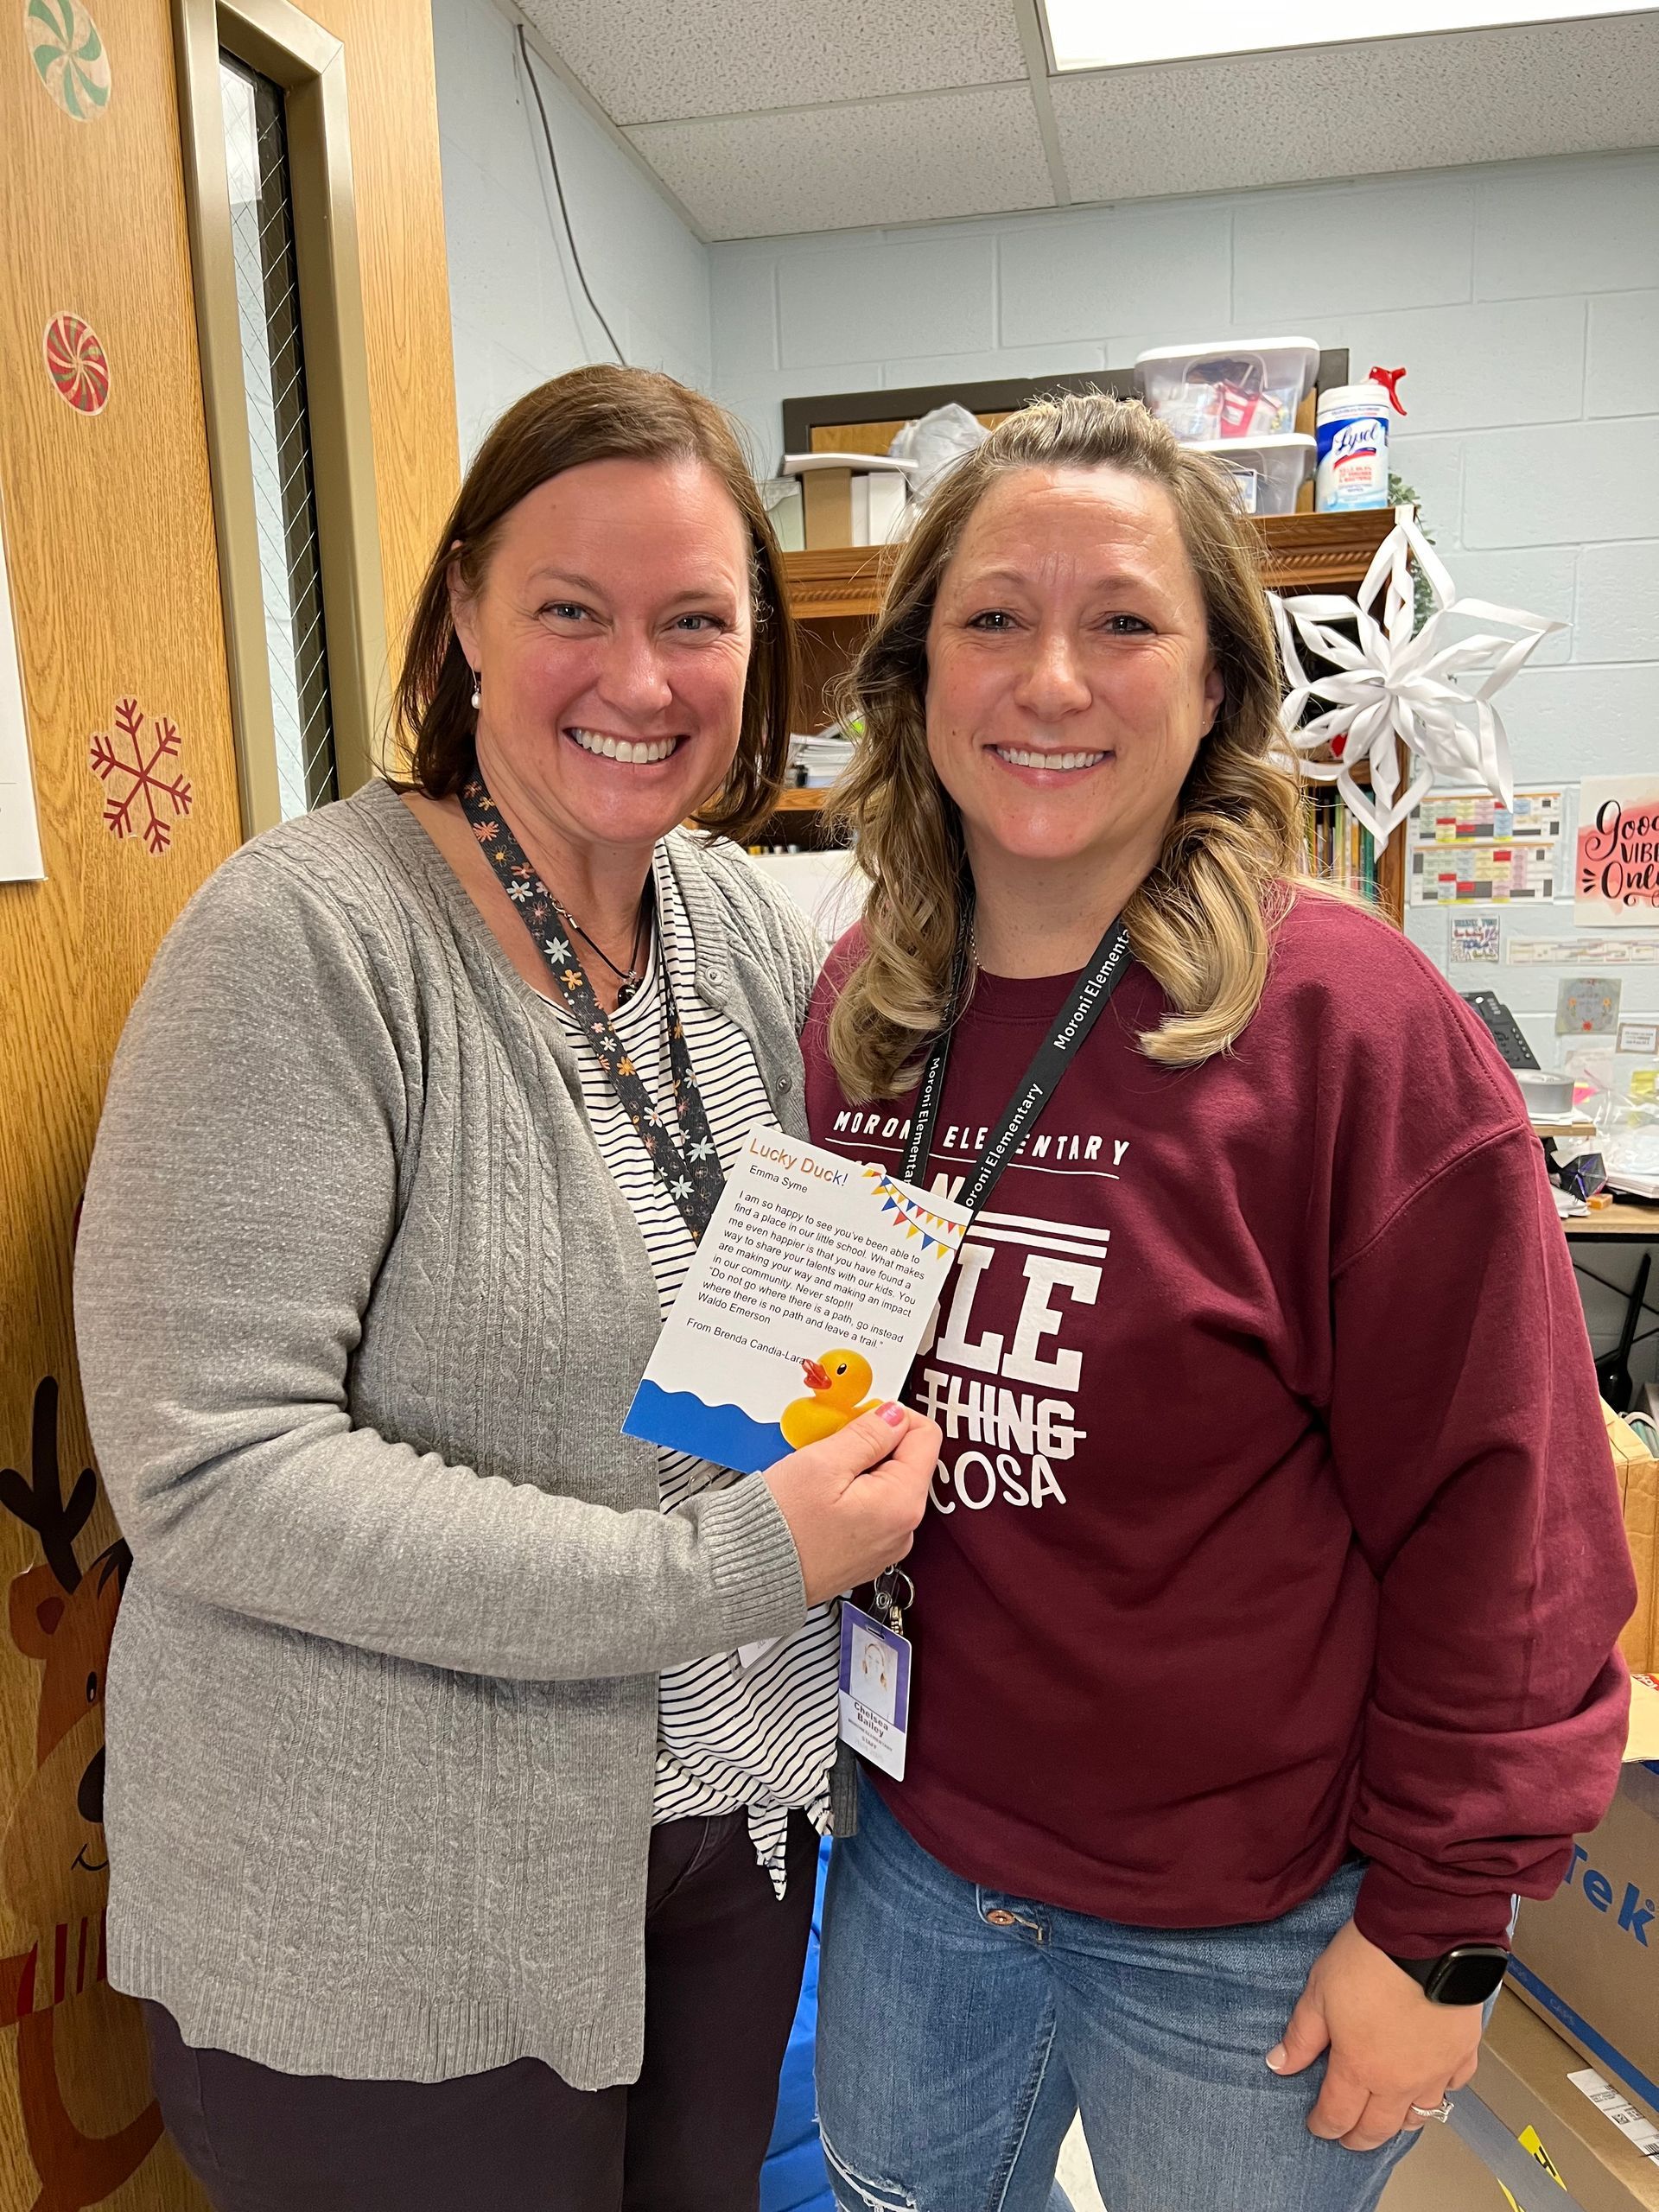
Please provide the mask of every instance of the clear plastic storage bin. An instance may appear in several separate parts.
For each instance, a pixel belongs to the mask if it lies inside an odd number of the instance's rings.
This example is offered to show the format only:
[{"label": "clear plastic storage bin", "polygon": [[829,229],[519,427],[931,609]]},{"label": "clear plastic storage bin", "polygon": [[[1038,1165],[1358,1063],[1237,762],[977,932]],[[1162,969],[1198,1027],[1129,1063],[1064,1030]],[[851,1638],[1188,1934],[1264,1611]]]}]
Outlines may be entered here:
[{"label": "clear plastic storage bin", "polygon": [[1136,389],[1147,404],[1182,442],[1265,438],[1293,431],[1296,410],[1315,382],[1320,349],[1309,339],[1293,337],[1229,341],[1151,350],[1140,355],[1133,366]]},{"label": "clear plastic storage bin", "polygon": [[1193,449],[1214,455],[1233,478],[1242,506],[1250,514],[1281,515],[1294,512],[1300,487],[1314,474],[1317,440],[1308,434],[1290,432],[1259,439],[1216,439],[1187,441]]}]

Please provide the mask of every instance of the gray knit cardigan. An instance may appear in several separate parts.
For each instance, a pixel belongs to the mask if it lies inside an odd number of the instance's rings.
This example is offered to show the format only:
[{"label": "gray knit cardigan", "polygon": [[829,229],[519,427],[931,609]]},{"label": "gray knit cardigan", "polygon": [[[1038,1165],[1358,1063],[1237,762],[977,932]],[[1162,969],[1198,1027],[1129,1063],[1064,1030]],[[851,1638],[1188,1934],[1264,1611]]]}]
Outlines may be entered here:
[{"label": "gray knit cardigan", "polygon": [[[79,1230],[75,1300],[85,1396],[105,1481],[136,1560],[118,1618],[107,1691],[110,1979],[168,2007],[187,2038],[292,2071],[433,2081],[534,2055],[583,2089],[632,2080],[643,2050],[643,1923],[660,1669],[794,1630],[806,1609],[792,1538],[760,1477],[661,1513],[655,1451],[619,1430],[660,1322],[645,1248],[594,1145],[558,1016],[521,980],[416,818],[381,784],[254,841],[219,868],[168,935],[127,1026],[111,1083]],[[693,925],[699,995],[747,1031],[782,1126],[804,1135],[799,1029],[820,957],[806,921],[740,854],[674,832],[667,851]]]}]

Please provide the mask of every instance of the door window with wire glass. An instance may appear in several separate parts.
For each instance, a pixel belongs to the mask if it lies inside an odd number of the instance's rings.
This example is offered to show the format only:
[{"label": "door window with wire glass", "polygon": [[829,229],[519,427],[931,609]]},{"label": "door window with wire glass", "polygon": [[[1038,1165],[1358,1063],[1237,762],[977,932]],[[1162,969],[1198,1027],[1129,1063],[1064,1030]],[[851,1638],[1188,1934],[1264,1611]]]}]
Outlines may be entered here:
[{"label": "door window with wire glass", "polygon": [[236,282],[282,813],[286,819],[326,803],[338,793],[318,531],[283,91],[223,49],[219,66]]}]

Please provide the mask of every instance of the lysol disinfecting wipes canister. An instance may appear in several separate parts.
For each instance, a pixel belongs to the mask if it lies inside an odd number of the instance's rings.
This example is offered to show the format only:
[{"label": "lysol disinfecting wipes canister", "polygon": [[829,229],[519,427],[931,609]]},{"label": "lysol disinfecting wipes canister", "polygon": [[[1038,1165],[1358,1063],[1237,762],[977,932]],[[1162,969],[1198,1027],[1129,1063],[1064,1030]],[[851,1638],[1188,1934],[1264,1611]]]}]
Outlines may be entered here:
[{"label": "lysol disinfecting wipes canister", "polygon": [[1336,387],[1321,394],[1317,409],[1316,507],[1322,512],[1386,507],[1389,504],[1389,391],[1381,383],[1369,382]]}]

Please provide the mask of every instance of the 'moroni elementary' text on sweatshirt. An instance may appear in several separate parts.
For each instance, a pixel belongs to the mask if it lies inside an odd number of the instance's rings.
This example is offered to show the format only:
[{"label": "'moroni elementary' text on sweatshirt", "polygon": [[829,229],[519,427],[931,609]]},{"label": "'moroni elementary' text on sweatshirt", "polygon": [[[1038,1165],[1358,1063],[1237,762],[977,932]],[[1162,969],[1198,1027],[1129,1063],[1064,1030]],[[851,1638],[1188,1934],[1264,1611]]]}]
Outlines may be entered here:
[{"label": "'moroni elementary' text on sweatshirt", "polygon": [[[908,1395],[944,1427],[944,1454],[912,1558],[914,1684],[906,1779],[875,1783],[914,1838],[961,1877],[1093,1916],[1168,1928],[1258,1922],[1291,1910],[1357,1850],[1369,1859],[1356,1919],[1383,1949],[1416,1957],[1508,1933],[1513,1892],[1548,1895],[1563,1870],[1570,1836],[1598,1821],[1616,1786],[1629,1691],[1615,1640],[1634,1600],[1618,1499],[1569,1255],[1516,1086],[1482,1027],[1411,945],[1382,923],[1326,899],[1300,897],[1279,928],[1262,1007],[1233,1052],[1186,1070],[1156,1066],[1136,1044],[1167,1004],[1146,970],[1131,969],[968,1236]],[[1074,980],[979,976],[954,1045],[928,1177],[954,1185],[971,1166]],[[912,1098],[867,1105],[841,1095],[824,1046],[825,1015],[860,947],[855,933],[830,960],[807,1024],[808,1109],[816,1141],[891,1167],[900,1162]]]}]

